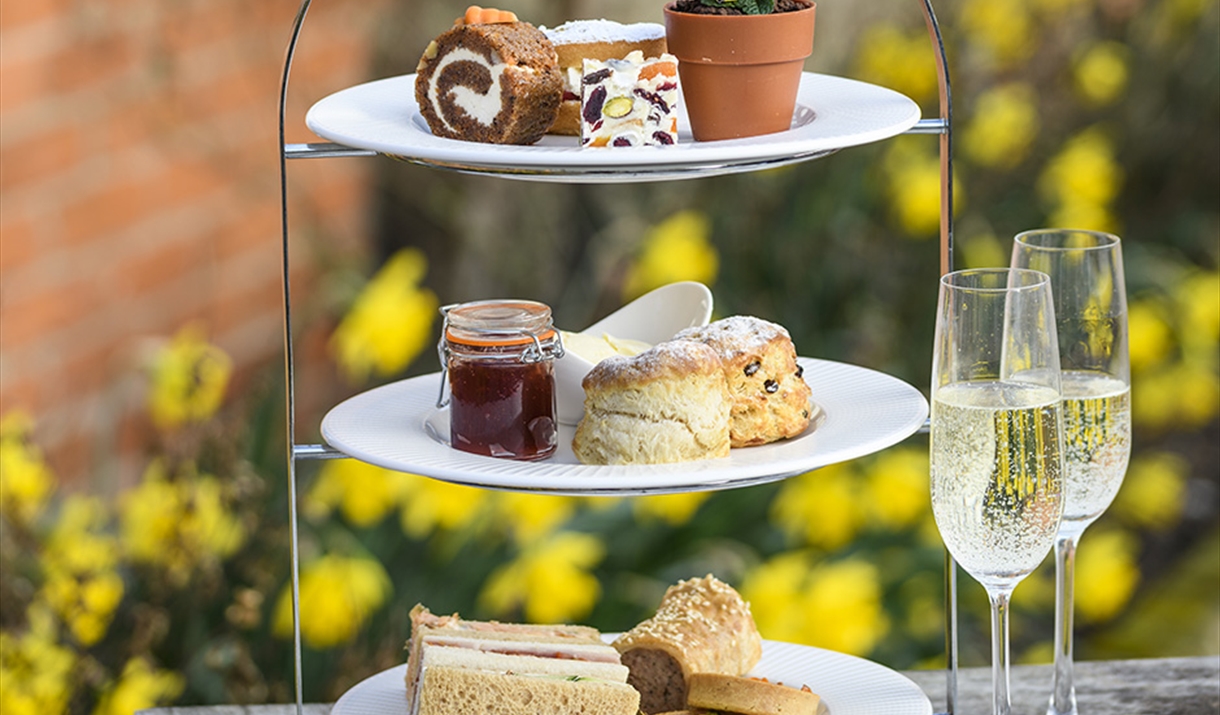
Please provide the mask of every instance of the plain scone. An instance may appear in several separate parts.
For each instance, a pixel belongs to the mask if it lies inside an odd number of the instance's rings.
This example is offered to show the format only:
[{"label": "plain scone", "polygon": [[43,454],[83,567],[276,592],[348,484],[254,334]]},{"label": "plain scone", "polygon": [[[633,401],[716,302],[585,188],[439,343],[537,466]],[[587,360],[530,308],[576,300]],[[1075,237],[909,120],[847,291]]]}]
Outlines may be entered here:
[{"label": "plain scone", "polygon": [[761,445],[798,435],[808,427],[811,419],[810,388],[803,378],[803,370],[797,362],[797,354],[789,333],[783,326],[751,316],[733,316],[699,327],[689,328],[678,333],[674,338],[702,342],[715,350],[722,361],[733,402],[731,413],[731,445],[735,448]]},{"label": "plain scone", "polygon": [[666,591],[654,616],[617,638],[613,644],[630,670],[628,682],[641,693],[640,707],[646,714],[681,710],[687,706],[687,688],[690,677],[697,672],[736,676],[747,673],[761,658],[762,642],[749,606],[734,588],[710,575],[703,578],[683,580]]},{"label": "plain scone", "polygon": [[696,342],[677,340],[662,343],[634,357],[612,356],[595,365],[582,382],[585,393],[585,411],[571,445],[582,463],[600,465],[655,464],[727,457],[730,450],[729,408],[731,400],[720,359],[711,348]]}]

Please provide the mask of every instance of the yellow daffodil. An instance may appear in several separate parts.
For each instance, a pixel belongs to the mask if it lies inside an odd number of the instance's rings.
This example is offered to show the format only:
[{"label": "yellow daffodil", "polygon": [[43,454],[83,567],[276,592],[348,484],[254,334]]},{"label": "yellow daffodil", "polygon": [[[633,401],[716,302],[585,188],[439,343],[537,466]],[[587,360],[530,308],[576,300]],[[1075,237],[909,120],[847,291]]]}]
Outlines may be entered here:
[{"label": "yellow daffodil", "polygon": [[322,467],[304,499],[304,512],[315,518],[324,518],[335,506],[339,507],[346,520],[358,527],[367,527],[379,523],[388,514],[398,508],[408,488],[408,475],[379,467],[359,460],[350,459],[328,460]]},{"label": "yellow daffodil", "polygon": [[922,30],[906,31],[889,23],[879,23],[869,27],[863,32],[854,58],[855,70],[854,75],[865,81],[891,88],[908,96],[921,104],[937,98],[938,92],[935,58],[928,45],[928,34]]},{"label": "yellow daffodil", "polygon": [[1040,128],[1037,94],[1033,86],[1023,82],[1015,82],[986,89],[976,101],[972,118],[963,129],[962,148],[965,155],[982,166],[1009,169],[1015,167],[1025,159]]},{"label": "yellow daffodil", "polygon": [[115,570],[119,560],[118,540],[105,531],[109,518],[105,505],[97,498],[73,495],[65,501],[58,520],[46,543],[43,559],[45,580],[41,594],[80,644],[87,647],[96,643],[104,636],[125,591],[124,582]]},{"label": "yellow daffodil", "polygon": [[804,636],[805,617],[801,595],[809,573],[809,557],[802,551],[791,551],[774,556],[747,573],[740,587],[741,596],[749,602],[759,630],[766,638],[799,643]]},{"label": "yellow daffodil", "polygon": [[[302,640],[314,649],[327,649],[349,642],[385,602],[392,589],[389,577],[382,565],[374,559],[328,554],[304,566],[300,575],[300,620]],[[289,637],[292,633],[292,605],[290,584],[281,591],[275,610],[273,632],[280,637]]]},{"label": "yellow daffodil", "polygon": [[868,496],[866,500],[871,517],[878,525],[894,530],[904,529],[916,523],[930,511],[929,472],[929,457],[926,449],[896,448],[885,451],[872,462],[867,471],[864,486]]},{"label": "yellow daffodil", "polygon": [[[921,239],[937,236],[940,222],[941,181],[940,174],[940,161],[935,152],[935,146],[926,142],[913,142],[901,139],[890,143],[883,162],[887,192],[894,218],[908,237]],[[955,206],[960,205],[963,193],[960,189],[954,193]]]},{"label": "yellow daffodil", "polygon": [[34,420],[24,411],[14,411],[4,415],[0,422],[0,477],[0,511],[20,523],[29,524],[41,514],[47,501],[55,489],[55,476],[45,462],[42,453],[30,440]]},{"label": "yellow daffodil", "polygon": [[1189,476],[1190,465],[1183,457],[1169,452],[1155,451],[1142,453],[1132,459],[1122,485],[1109,511],[1126,523],[1140,528],[1160,530],[1173,526],[1178,522],[1185,505],[1187,480]]},{"label": "yellow daffodil", "polygon": [[852,559],[810,567],[808,556],[801,552],[790,552],[774,557],[747,574],[741,589],[743,597],[750,601],[760,632],[764,637],[812,645],[857,655],[867,655],[888,631],[890,625],[882,604],[879,574],[875,566],[862,560]]},{"label": "yellow daffodil", "polygon": [[960,28],[964,32],[964,36],[984,50],[998,67],[1008,67],[1028,57],[1036,48],[1034,23],[1028,4],[1017,0],[966,0],[962,6]]},{"label": "yellow daffodil", "polygon": [[171,702],[181,694],[185,686],[184,676],[174,672],[155,668],[142,656],[127,661],[118,680],[105,691],[92,715],[124,715]]},{"label": "yellow daffodil", "polygon": [[711,494],[710,492],[689,492],[685,493],[639,497],[633,500],[632,505],[634,515],[643,521],[658,519],[672,526],[680,526],[689,522],[699,508]]},{"label": "yellow daffodil", "polygon": [[1085,101],[1094,106],[1105,106],[1113,103],[1125,92],[1129,78],[1131,55],[1131,49],[1122,43],[1111,41],[1100,41],[1091,44],[1077,52],[1073,64],[1073,74],[1076,90]]},{"label": "yellow daffodil", "polygon": [[1078,548],[1075,573],[1075,610],[1081,623],[1094,623],[1110,620],[1122,610],[1130,600],[1140,579],[1137,554],[1139,541],[1132,535],[1122,531],[1110,530],[1090,534],[1088,538],[1082,539]]},{"label": "yellow daffodil", "polygon": [[1173,294],[1175,311],[1181,322],[1181,338],[1183,346],[1187,351],[1197,354],[1200,359],[1216,359],[1218,354],[1217,345],[1220,340],[1220,271],[1200,272],[1191,274],[1176,284]]},{"label": "yellow daffodil", "polygon": [[1174,345],[1174,335],[1165,310],[1159,302],[1151,299],[1141,299],[1130,302],[1128,309],[1129,359],[1132,372],[1137,374],[1161,363],[1171,351]]},{"label": "yellow daffodil", "polygon": [[784,482],[771,507],[772,520],[791,537],[809,545],[832,551],[850,542],[863,524],[864,517],[859,485],[853,467],[847,464],[837,464],[800,475]]},{"label": "yellow daffodil", "polygon": [[187,469],[173,479],[169,478],[161,461],[154,461],[148,468],[140,485],[123,495],[120,500],[120,520],[122,545],[134,561],[165,567],[172,581],[178,585],[184,585],[194,569],[202,565],[214,565],[241,547],[246,537],[245,529],[239,520],[229,512],[221,483],[214,477]]},{"label": "yellow daffodil", "polygon": [[413,538],[422,539],[437,530],[450,531],[463,529],[475,523],[493,497],[488,490],[456,484],[419,476],[411,475],[407,480],[400,515],[402,528],[405,533]]},{"label": "yellow daffodil", "polygon": [[516,559],[492,573],[479,596],[480,606],[497,616],[508,616],[520,611],[528,622],[553,623],[578,621],[591,611],[601,594],[600,581],[589,571],[604,558],[605,547],[597,537],[590,534],[571,532],[558,532],[530,545]]},{"label": "yellow daffodil", "polygon": [[55,618],[47,606],[35,603],[27,612],[28,628],[20,635],[0,630],[0,711],[7,715],[58,715],[66,712],[75,684],[73,674],[77,660],[72,650],[59,645]]},{"label": "yellow daffodil", "polygon": [[520,544],[526,544],[550,534],[567,521],[576,511],[579,502],[573,497],[517,492],[505,492],[496,495],[493,503],[498,520],[510,530],[516,542]]},{"label": "yellow daffodil", "polygon": [[1220,376],[1213,365],[1192,360],[1181,360],[1157,370],[1136,375],[1132,382],[1132,419],[1137,426],[1161,430],[1177,427],[1196,429],[1209,423],[1220,409]]},{"label": "yellow daffodil", "polygon": [[154,354],[149,370],[150,383],[148,405],[153,422],[161,429],[173,429],[185,424],[203,422],[215,414],[223,400],[232,370],[231,360],[228,355],[205,339],[202,328],[197,325],[187,325]]},{"label": "yellow daffodil", "polygon": [[1050,218],[1051,225],[1069,225],[1077,228],[1110,231],[1116,230],[1109,206],[1117,197],[1124,179],[1123,171],[1117,160],[1113,141],[1097,126],[1086,129],[1069,139],[1058,153],[1051,158],[1037,180],[1038,191],[1053,207]]},{"label": "yellow daffodil", "polygon": [[432,327],[438,314],[439,301],[433,292],[420,286],[427,270],[427,260],[421,251],[408,248],[395,253],[377,272],[364,288],[331,336],[330,348],[339,366],[347,378],[354,382],[363,382],[372,375],[383,376],[393,375],[404,369],[429,346],[432,339]]},{"label": "yellow daffodil", "polygon": [[623,290],[625,300],[630,300],[661,286],[678,281],[696,281],[708,284],[714,283],[720,263],[718,253],[710,240],[712,230],[710,219],[701,212],[686,210],[672,215],[651,229],[645,237],[640,253],[628,269]]},{"label": "yellow daffodil", "polygon": [[961,267],[966,268],[981,268],[1005,265],[1009,260],[1006,246],[991,232],[986,232],[964,236],[959,240],[961,259]]}]

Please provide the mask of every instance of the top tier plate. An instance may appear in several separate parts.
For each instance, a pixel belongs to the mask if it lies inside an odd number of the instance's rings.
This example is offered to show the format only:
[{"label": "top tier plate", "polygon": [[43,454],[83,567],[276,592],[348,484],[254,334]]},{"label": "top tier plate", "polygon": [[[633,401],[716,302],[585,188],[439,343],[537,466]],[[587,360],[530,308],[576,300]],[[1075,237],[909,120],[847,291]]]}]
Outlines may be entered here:
[{"label": "top tier plate", "polygon": [[440,138],[432,135],[414,100],[414,74],[373,81],[339,91],[317,102],[306,115],[307,126],[321,138],[351,147],[379,152],[415,163],[471,173],[490,174],[508,178],[576,183],[657,181],[744,172],[807,161],[844,148],[879,141],[906,132],[920,120],[920,109],[911,99],[891,90],[855,80],[814,73],[803,73],[791,130],[750,138],[705,142],[694,142],[683,109],[679,107],[679,141],[675,146],[604,149],[580,148],[578,137],[549,135],[531,146],[492,145]]}]

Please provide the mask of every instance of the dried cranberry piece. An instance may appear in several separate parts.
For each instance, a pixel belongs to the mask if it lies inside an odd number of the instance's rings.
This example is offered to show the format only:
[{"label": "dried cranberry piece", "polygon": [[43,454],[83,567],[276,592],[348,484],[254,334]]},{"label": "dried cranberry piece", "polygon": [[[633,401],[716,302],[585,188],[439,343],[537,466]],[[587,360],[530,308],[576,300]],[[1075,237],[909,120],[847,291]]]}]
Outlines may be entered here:
[{"label": "dried cranberry piece", "polygon": [[654,140],[660,144],[669,145],[675,143],[672,137],[668,132],[658,131],[652,135]]},{"label": "dried cranberry piece", "polygon": [[804,371],[803,366],[798,364],[797,366],[796,373],[795,373],[798,378],[803,377],[803,373]]},{"label": "dried cranberry piece", "polygon": [[658,86],[657,89],[658,92],[663,92],[673,90],[677,88],[677,84],[673,82],[667,82]]},{"label": "dried cranberry piece", "polygon": [[626,137],[617,137],[612,142],[613,146],[621,147],[632,146],[633,144],[630,138]]},{"label": "dried cranberry piece", "polygon": [[586,122],[592,124],[599,121],[607,93],[605,86],[596,86],[590,93],[585,103],[583,110],[582,115]]},{"label": "dried cranberry piece", "polygon": [[748,377],[752,376],[759,370],[761,366],[760,361],[756,360],[748,364],[744,369],[744,374]]},{"label": "dried cranberry piece", "polygon": [[669,113],[669,106],[665,100],[657,94],[640,88],[635,88],[634,94],[648,101],[653,105],[659,108],[662,113]]},{"label": "dried cranberry piece", "polygon": [[764,388],[767,393],[774,393],[778,391],[779,385],[777,381],[769,379],[764,382]]},{"label": "dried cranberry piece", "polygon": [[603,68],[583,77],[582,84],[587,85],[597,84],[610,76],[611,72],[610,68]]}]

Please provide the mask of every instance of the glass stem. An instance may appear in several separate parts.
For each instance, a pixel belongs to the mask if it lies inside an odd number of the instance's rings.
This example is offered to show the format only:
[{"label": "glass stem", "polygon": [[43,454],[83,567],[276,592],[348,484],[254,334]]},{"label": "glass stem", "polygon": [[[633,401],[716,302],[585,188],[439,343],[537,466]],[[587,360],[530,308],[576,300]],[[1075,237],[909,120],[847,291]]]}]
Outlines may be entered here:
[{"label": "glass stem", "polygon": [[992,621],[992,651],[993,701],[993,715],[1010,715],[1011,708],[1009,674],[1009,642],[1008,627],[1011,590],[989,590]]},{"label": "glass stem", "polygon": [[1054,663],[1051,701],[1048,715],[1074,715],[1077,711],[1074,687],[1073,657],[1074,607],[1074,566],[1077,536],[1073,535],[1061,535],[1056,544],[1056,606],[1054,648]]}]

